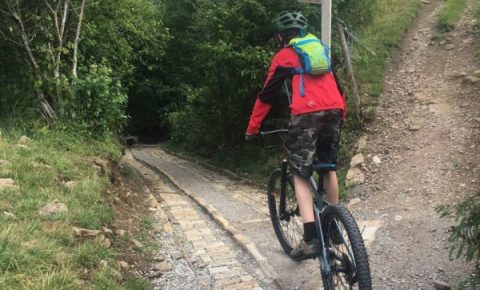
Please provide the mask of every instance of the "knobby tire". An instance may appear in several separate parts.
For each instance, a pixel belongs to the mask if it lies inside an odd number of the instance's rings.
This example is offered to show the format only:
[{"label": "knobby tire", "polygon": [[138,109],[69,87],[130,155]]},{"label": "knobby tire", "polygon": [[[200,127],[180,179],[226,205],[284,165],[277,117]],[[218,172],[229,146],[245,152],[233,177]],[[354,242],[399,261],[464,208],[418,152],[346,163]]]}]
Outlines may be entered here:
[{"label": "knobby tire", "polygon": [[[295,218],[298,218],[298,209],[296,210],[297,214],[291,217],[290,221],[281,220],[279,209],[280,200],[281,178],[282,173],[280,169],[278,169],[273,171],[270,177],[268,185],[268,200],[270,216],[275,232],[280,243],[286,254],[288,255],[292,250],[300,241],[303,235],[303,227],[297,227]],[[290,208],[297,207],[293,189],[293,181],[291,177],[287,178],[286,191],[292,193],[293,191],[293,197],[289,198],[285,197],[287,199],[286,203],[290,205]],[[298,237],[294,237],[296,233],[298,233]],[[288,229],[284,229],[286,225]]]},{"label": "knobby tire", "polygon": [[[345,242],[344,245],[350,246],[351,252],[346,250],[348,255],[342,257],[342,268],[348,263],[350,271],[344,276],[349,276],[354,281],[349,281],[348,277],[344,277],[348,283],[348,285],[344,285],[345,288],[339,287],[334,283],[336,279],[341,279],[343,274],[338,272],[333,274],[330,278],[322,276],[325,286],[326,279],[330,279],[329,282],[333,285],[333,289],[348,289],[371,290],[372,288],[371,276],[367,252],[361,234],[353,217],[347,209],[339,205],[331,205],[326,207],[323,213],[323,217],[324,231],[327,232],[329,248],[330,252],[331,264],[341,259],[335,259],[333,253],[336,246],[331,239],[332,234],[328,232],[334,222],[334,221],[344,229],[343,237]],[[352,257],[354,261],[353,266],[347,261],[345,261],[348,257],[351,261]],[[355,287],[349,283],[356,283]]]}]

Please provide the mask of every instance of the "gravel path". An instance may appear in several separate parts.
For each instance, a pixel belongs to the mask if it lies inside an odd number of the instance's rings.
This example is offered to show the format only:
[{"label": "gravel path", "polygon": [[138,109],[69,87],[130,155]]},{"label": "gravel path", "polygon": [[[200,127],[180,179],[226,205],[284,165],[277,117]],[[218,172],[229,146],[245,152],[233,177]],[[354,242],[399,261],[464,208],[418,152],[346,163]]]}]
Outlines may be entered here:
[{"label": "gravel path", "polygon": [[467,83],[464,77],[475,70],[475,47],[479,48],[479,41],[474,34],[473,7],[475,1],[467,1],[469,6],[456,29],[443,39],[431,41],[436,32],[435,25],[443,1],[431,1],[432,5],[426,5],[416,22],[412,24],[401,48],[392,59],[385,84],[386,91],[380,98],[381,103],[375,120],[365,128],[366,147],[362,150],[366,160],[365,172],[366,184],[355,188],[350,196],[360,198],[361,202],[351,208],[358,218],[379,219],[381,223],[377,238],[369,250],[374,278],[374,284],[376,289],[432,289],[434,280],[440,280],[456,286],[474,267],[461,261],[449,261],[447,245],[448,231],[452,221],[439,218],[435,211],[436,206],[453,203],[467,195],[479,190],[480,176],[479,116],[480,108],[480,97],[479,88]]}]

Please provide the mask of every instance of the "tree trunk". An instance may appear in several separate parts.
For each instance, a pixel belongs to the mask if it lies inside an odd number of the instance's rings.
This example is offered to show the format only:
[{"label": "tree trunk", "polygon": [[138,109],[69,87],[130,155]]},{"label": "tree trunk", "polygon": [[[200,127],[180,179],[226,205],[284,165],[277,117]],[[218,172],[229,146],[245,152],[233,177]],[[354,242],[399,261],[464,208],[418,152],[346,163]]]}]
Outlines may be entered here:
[{"label": "tree trunk", "polygon": [[78,18],[78,22],[75,39],[74,42],[73,63],[72,68],[72,74],[76,79],[77,75],[77,69],[78,61],[77,57],[78,51],[78,47],[80,40],[80,36],[81,28],[83,17],[85,4],[86,0],[82,0],[82,3],[80,8],[80,12]]},{"label": "tree trunk", "polygon": [[37,94],[39,102],[40,102],[41,112],[45,119],[50,120],[56,120],[57,118],[56,114],[54,110],[48,101],[45,97],[43,93],[39,90],[37,90]]}]

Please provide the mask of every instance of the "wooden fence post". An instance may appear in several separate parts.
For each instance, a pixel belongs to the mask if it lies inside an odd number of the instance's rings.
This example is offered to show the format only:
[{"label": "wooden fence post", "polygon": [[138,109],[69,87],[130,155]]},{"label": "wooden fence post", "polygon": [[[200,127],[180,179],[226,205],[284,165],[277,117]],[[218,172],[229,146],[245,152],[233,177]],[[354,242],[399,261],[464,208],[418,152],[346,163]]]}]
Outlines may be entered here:
[{"label": "wooden fence post", "polygon": [[323,0],[322,3],[322,41],[329,47],[331,47],[331,34],[332,28],[331,30],[332,18],[332,0]]},{"label": "wooden fence post", "polygon": [[361,116],[361,109],[360,98],[357,85],[353,71],[353,68],[349,50],[346,39],[343,25],[337,22],[337,27],[339,35],[341,47],[345,61],[345,68],[347,76],[350,86],[354,103],[354,113],[359,120]]}]

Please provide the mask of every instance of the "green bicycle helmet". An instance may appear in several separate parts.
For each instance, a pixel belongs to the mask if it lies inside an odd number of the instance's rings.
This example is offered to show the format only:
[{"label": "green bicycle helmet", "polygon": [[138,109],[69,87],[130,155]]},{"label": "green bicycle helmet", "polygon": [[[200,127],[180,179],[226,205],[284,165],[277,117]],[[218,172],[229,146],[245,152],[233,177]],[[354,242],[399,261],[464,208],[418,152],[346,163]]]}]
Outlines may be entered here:
[{"label": "green bicycle helmet", "polygon": [[277,17],[275,21],[275,25],[278,31],[282,32],[288,29],[295,28],[303,30],[306,30],[307,26],[307,22],[305,17],[301,11],[297,10],[288,10],[280,13]]}]

